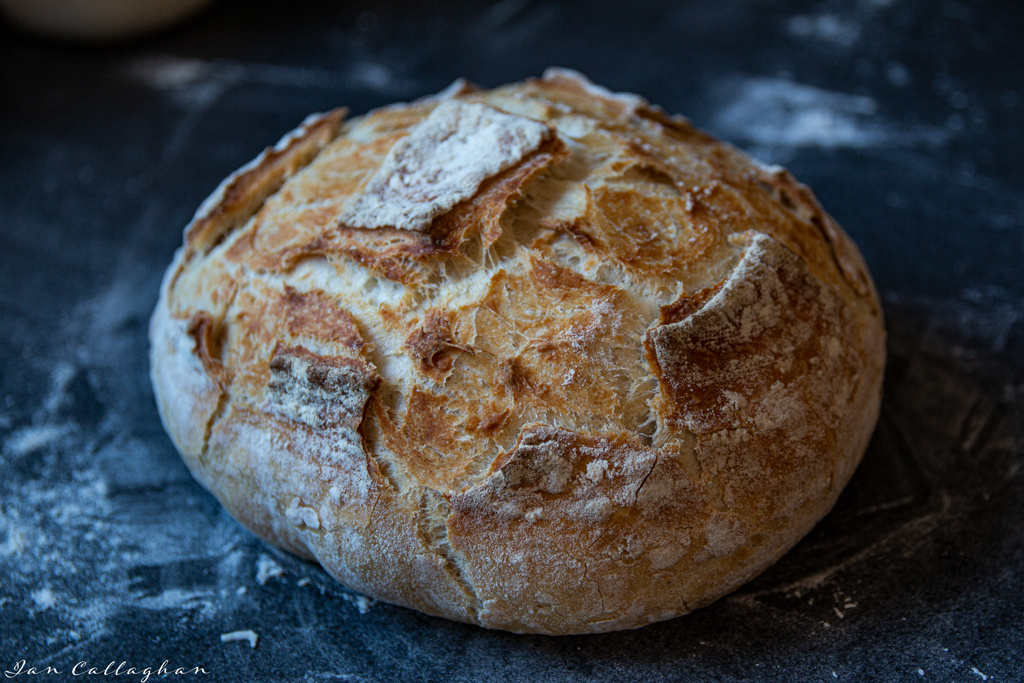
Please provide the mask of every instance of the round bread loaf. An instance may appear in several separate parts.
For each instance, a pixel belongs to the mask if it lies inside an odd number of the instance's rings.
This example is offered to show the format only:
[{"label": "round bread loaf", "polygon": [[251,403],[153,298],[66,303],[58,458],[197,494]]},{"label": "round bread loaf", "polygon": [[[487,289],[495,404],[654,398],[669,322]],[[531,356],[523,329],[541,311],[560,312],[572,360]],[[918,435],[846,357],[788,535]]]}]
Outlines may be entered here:
[{"label": "round bread loaf", "polygon": [[487,91],[459,82],[435,97],[378,110],[345,123],[343,110],[315,116],[227,180],[199,209],[166,276],[150,328],[152,377],[163,422],[193,474],[240,521],[268,542],[315,561],[345,585],[382,600],[461,621],[518,632],[569,634],[633,628],[689,612],[733,590],[775,562],[828,512],[861,459],[877,419],[884,361],[884,329],[877,294],[858,250],[807,189],[782,168],[765,166],[633,95],[611,93],[574,72],[550,69],[542,78]]}]

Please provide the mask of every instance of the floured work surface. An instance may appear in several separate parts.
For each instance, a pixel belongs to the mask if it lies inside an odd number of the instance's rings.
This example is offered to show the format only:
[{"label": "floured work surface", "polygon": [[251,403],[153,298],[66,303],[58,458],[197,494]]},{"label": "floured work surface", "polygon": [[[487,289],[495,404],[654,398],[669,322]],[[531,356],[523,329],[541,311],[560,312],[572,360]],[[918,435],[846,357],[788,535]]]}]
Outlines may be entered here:
[{"label": "floured work surface", "polygon": [[[0,650],[6,670],[20,659],[41,667],[125,659],[137,666],[206,666],[212,680],[417,680],[725,680],[890,679],[1013,680],[1021,644],[1022,408],[1020,245],[1020,111],[1002,65],[1020,61],[1019,46],[988,31],[996,23],[1010,36],[1020,32],[1020,15],[977,9],[956,12],[899,2],[841,10],[725,12],[716,20],[722,46],[698,39],[708,29],[694,13],[630,14],[632,23],[566,6],[558,13],[545,3],[466,16],[463,28],[447,23],[444,57],[425,70],[404,70],[431,51],[429,17],[361,19],[309,13],[286,19],[302,31],[281,33],[282,17],[240,15],[227,3],[184,32],[110,53],[68,52],[5,34],[4,51],[23,71],[4,73],[4,166],[0,360],[3,493],[0,523]],[[144,324],[156,295],[157,279],[195,205],[220,178],[308,112],[347,102],[355,111],[435,91],[459,73],[491,86],[538,70],[524,55],[557,64],[570,22],[579,39],[628,64],[628,72],[601,72],[601,62],[572,62],[599,82],[639,91],[769,160],[784,163],[815,189],[865,251],[886,307],[890,360],[882,419],[862,467],[830,516],[783,561],[745,589],[702,611],[636,632],[566,639],[512,637],[420,616],[345,592],[312,567],[272,551],[235,525],[189,477],[159,427],[147,385]],[[231,26],[260,52],[213,52],[213,33]],[[370,50],[373,58],[346,72],[323,60],[322,50]],[[912,38],[898,55],[879,57],[868,50],[899,28]],[[843,70],[860,57],[872,68],[868,77]],[[674,58],[654,63],[643,57],[652,44]],[[222,642],[221,635],[252,630],[259,639]],[[893,118],[893,111],[911,111],[920,123]],[[946,65],[931,60],[938,51],[954,55]],[[415,41],[398,26],[419,26]]]}]

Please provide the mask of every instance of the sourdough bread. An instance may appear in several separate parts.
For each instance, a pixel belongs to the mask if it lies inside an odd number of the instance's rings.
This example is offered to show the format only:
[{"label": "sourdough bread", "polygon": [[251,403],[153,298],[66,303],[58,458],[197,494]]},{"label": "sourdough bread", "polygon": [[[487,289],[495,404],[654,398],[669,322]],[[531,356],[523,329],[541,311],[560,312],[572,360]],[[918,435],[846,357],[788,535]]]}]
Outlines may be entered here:
[{"label": "sourdough bread", "polygon": [[856,247],[808,190],[782,168],[765,166],[635,96],[612,93],[567,70],[549,70],[542,78],[486,91],[458,82],[441,95],[345,121],[342,109],[312,118],[226,181],[198,211],[167,273],[151,326],[152,378],[163,422],[190,469],[236,518],[265,540],[319,563],[342,583],[376,598],[444,617],[509,631],[563,634],[633,628],[691,611],[730,592],[775,562],[829,511],[862,457],[878,415],[884,359],[883,317],[871,279]]}]

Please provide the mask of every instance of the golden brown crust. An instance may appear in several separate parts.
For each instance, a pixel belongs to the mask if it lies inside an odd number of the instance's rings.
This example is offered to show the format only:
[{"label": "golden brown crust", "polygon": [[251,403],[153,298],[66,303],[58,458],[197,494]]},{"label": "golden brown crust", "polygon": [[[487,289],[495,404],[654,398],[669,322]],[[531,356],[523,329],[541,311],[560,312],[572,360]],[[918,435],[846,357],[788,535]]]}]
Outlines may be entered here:
[{"label": "golden brown crust", "polygon": [[[729,592],[774,562],[829,510],[863,453],[877,416],[884,359],[884,333],[877,296],[858,250],[809,191],[782,169],[765,167],[633,95],[610,93],[563,69],[489,92],[458,85],[437,97],[381,110],[341,125],[341,112],[312,121],[226,184],[198,213],[167,276],[151,326],[153,380],[163,421],[194,475],[242,522],[268,541],[318,561],[343,583],[377,597],[441,616],[514,631],[562,634],[632,628],[687,612]],[[416,169],[451,128],[444,158],[471,160],[473,173],[453,174],[435,188],[433,171]],[[378,170],[401,162],[403,181],[433,205],[381,206],[388,191]],[[483,159],[495,134],[520,140]]]},{"label": "golden brown crust", "polygon": [[527,182],[566,154],[558,139],[552,139],[517,165],[487,180],[473,197],[460,203],[447,213],[438,217],[425,231],[410,231],[391,228],[366,229],[344,225],[338,216],[321,210],[311,225],[322,229],[306,231],[310,241],[302,242],[294,238],[292,225],[282,236],[281,231],[260,241],[259,247],[239,256],[246,259],[250,267],[285,270],[304,258],[323,256],[338,256],[350,258],[381,277],[404,284],[415,284],[425,276],[420,263],[454,253],[464,241],[469,230],[478,230],[485,245],[493,243],[500,233],[499,221],[505,208],[518,197],[520,190]]},{"label": "golden brown crust", "polygon": [[226,378],[224,366],[220,361],[220,345],[222,341],[217,335],[213,319],[207,312],[200,312],[193,315],[188,322],[186,329],[187,334],[193,339],[195,344],[194,353],[199,359],[207,375],[218,387],[223,388]]},{"label": "golden brown crust", "polygon": [[406,338],[405,347],[411,357],[417,361],[420,372],[429,376],[436,381],[442,381],[451,371],[453,363],[452,350],[458,350],[473,353],[472,347],[457,342],[454,332],[455,318],[452,312],[431,308],[426,312],[423,322]]},{"label": "golden brown crust", "polygon": [[319,153],[322,148],[336,136],[347,110],[341,108],[321,116],[309,119],[293,134],[285,138],[276,146],[265,150],[253,163],[228,179],[214,196],[217,200],[206,210],[200,210],[185,231],[185,241],[190,257],[195,251],[207,252],[221,240],[226,233],[250,217],[268,196],[276,192],[283,182]]}]

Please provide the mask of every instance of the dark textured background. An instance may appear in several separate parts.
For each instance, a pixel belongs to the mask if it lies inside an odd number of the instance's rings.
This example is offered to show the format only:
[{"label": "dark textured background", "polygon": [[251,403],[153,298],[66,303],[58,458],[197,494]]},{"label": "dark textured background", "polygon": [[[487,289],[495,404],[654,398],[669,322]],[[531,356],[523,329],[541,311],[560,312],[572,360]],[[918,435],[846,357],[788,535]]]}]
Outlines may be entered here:
[{"label": "dark textured background", "polygon": [[[188,24],[146,40],[100,48],[50,43],[0,27],[0,662],[57,667],[65,680],[76,661],[205,667],[210,681],[811,681],[1024,680],[1024,177],[1024,7],[1015,2],[980,4],[940,0],[861,0],[846,2],[529,2],[237,2],[223,1]],[[633,632],[557,639],[490,632],[366,600],[335,583],[317,568],[266,546],[235,523],[189,476],[160,425],[148,381],[146,328],[161,276],[195,207],[220,179],[313,111],[346,104],[355,112],[439,90],[460,75],[488,87],[540,73],[548,64],[577,68],[611,89],[633,91],[790,170],[810,185],[862,248],[884,299],[890,355],[882,417],[864,462],[835,509],[794,551],[750,585],[698,613]],[[259,647],[219,642],[219,634],[241,628],[259,632]]]}]

